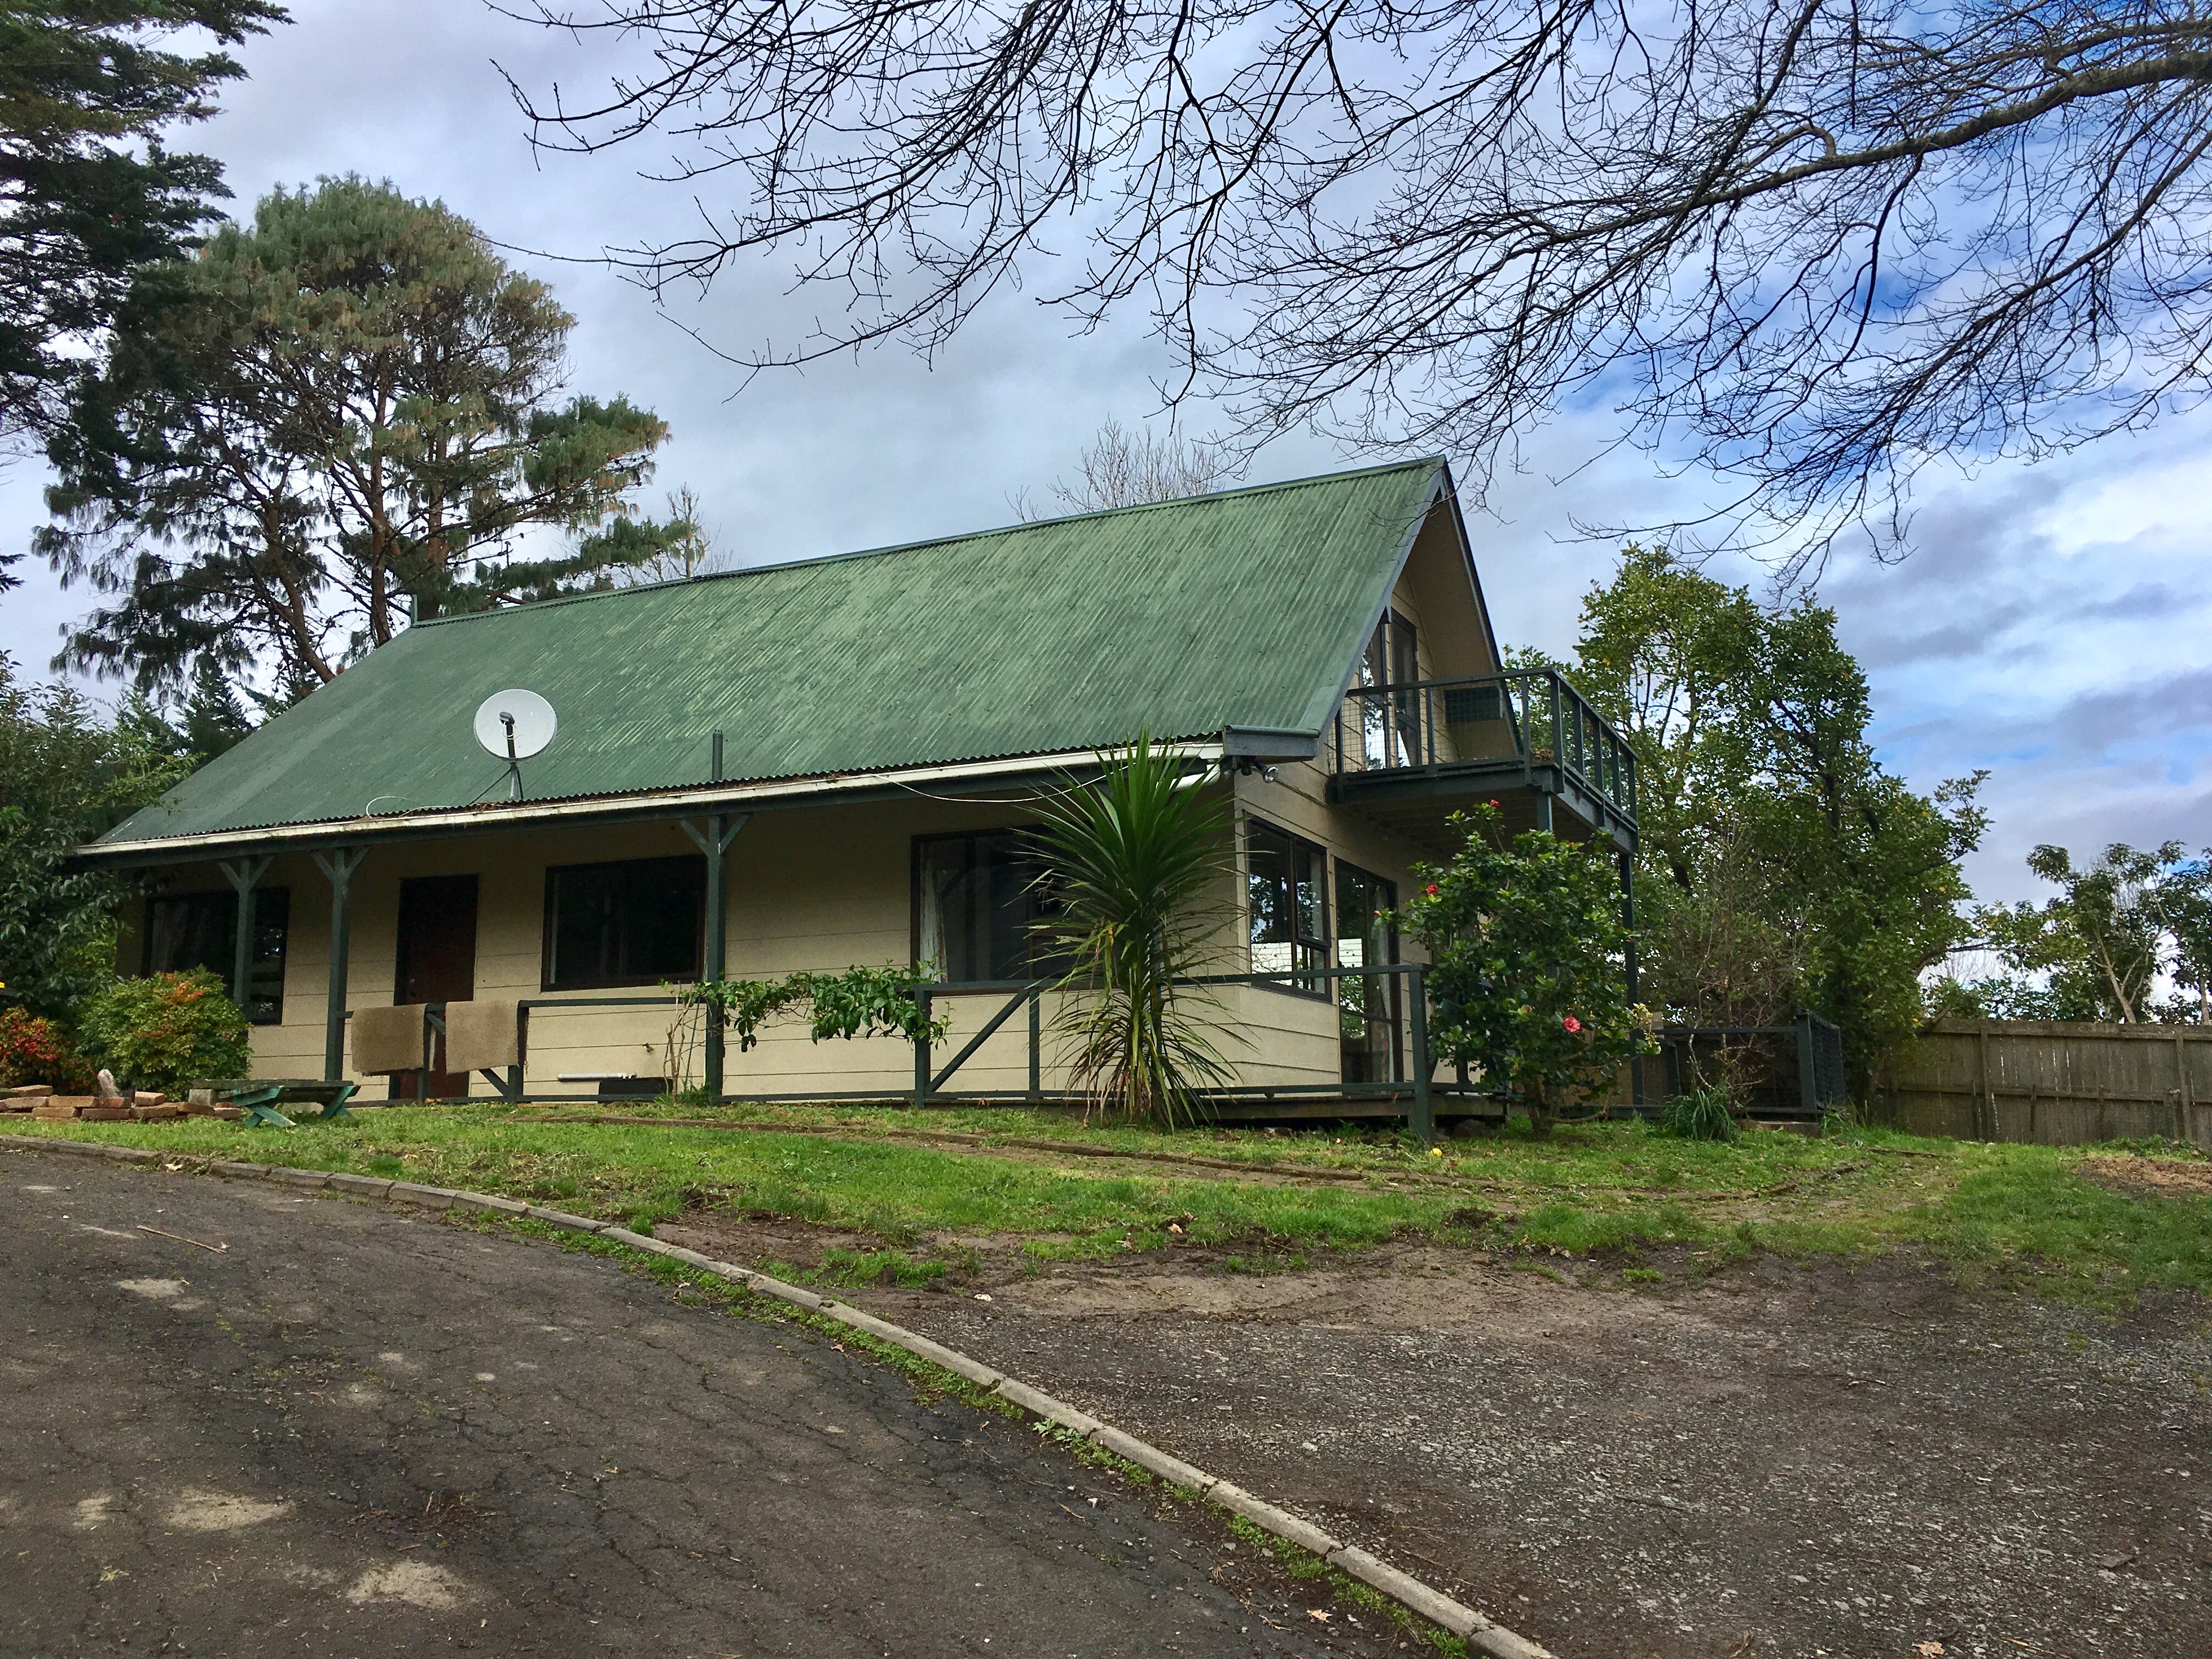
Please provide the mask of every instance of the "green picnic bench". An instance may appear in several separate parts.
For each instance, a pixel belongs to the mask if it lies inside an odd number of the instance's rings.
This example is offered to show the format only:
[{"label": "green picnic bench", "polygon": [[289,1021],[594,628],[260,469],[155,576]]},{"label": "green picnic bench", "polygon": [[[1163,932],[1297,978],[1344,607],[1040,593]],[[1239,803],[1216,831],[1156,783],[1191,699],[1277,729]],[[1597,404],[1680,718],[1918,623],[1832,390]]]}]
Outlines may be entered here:
[{"label": "green picnic bench", "polygon": [[241,1123],[249,1126],[285,1127],[296,1127],[296,1119],[278,1109],[279,1104],[315,1106],[318,1111],[312,1115],[322,1121],[356,1121],[345,1104],[356,1094],[358,1085],[351,1082],[319,1079],[256,1079],[202,1080],[192,1086],[211,1090],[216,1096],[241,1109]]}]

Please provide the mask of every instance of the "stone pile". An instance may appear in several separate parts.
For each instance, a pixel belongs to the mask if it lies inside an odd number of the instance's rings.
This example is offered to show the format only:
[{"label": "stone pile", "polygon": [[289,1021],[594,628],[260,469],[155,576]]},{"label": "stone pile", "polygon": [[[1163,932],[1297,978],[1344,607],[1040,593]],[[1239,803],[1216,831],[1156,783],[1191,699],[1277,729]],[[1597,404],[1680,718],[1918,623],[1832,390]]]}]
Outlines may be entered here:
[{"label": "stone pile", "polygon": [[195,1089],[185,1101],[170,1101],[159,1091],[118,1091],[112,1094],[79,1096],[58,1094],[47,1085],[32,1084],[0,1091],[0,1113],[28,1114],[34,1121],[162,1121],[196,1115],[236,1120],[241,1114],[237,1107],[216,1103],[210,1091]]}]

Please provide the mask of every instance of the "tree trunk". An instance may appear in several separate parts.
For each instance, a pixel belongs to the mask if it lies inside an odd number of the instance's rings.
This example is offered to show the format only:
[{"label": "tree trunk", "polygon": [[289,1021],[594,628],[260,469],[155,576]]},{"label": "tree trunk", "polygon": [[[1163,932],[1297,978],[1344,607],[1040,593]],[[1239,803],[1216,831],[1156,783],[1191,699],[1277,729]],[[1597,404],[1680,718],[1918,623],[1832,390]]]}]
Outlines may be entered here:
[{"label": "tree trunk", "polygon": [[1532,1136],[1540,1139],[1549,1138],[1556,1116],[1549,1102],[1547,1085],[1542,1079],[1538,1079],[1528,1087],[1526,1097],[1529,1115]]}]

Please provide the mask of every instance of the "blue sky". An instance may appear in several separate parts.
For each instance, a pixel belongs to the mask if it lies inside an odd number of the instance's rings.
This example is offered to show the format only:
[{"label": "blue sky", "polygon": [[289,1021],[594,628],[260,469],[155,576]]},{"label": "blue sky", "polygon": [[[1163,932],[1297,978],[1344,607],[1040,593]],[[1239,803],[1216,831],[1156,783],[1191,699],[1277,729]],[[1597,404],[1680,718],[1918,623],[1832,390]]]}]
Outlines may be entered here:
[{"label": "blue sky", "polygon": [[[1923,487],[1909,561],[1892,568],[1842,555],[1820,586],[1871,677],[1884,757],[1920,787],[1984,766],[1996,823],[1969,872],[1985,897],[2024,897],[2035,889],[2020,860],[2036,841],[2212,843],[2212,633],[2204,603],[2212,530],[2212,411],[2031,469],[2002,466]],[[720,543],[738,561],[804,556],[1005,522],[1016,489],[1042,500],[1103,418],[1146,419],[1168,361],[1135,324],[1085,335],[1018,291],[997,295],[933,364],[882,349],[746,385],[675,325],[678,319],[733,347],[791,336],[835,296],[790,293],[787,262],[772,258],[728,274],[703,301],[675,296],[665,316],[636,289],[592,264],[520,256],[577,313],[572,389],[628,394],[657,409],[675,429],[653,489],[694,486]],[[662,158],[650,149],[595,158],[532,157],[493,59],[530,86],[592,84],[607,68],[568,39],[507,21],[469,0],[306,0],[294,22],[244,51],[251,76],[189,143],[222,159],[242,212],[267,188],[352,170],[443,200],[503,244],[580,257],[682,228],[691,209],[684,191],[636,178]],[[1581,591],[1610,568],[1608,550],[1576,539],[1571,524],[1662,515],[1697,482],[1665,482],[1636,451],[1582,466],[1613,434],[1602,410],[1574,414],[1530,436],[1522,471],[1501,477],[1470,526],[1496,622],[1508,641],[1566,649]],[[63,625],[85,605],[27,560],[25,587],[0,599],[0,648],[42,673]],[[23,461],[0,473],[0,544],[20,550],[41,517],[42,469]],[[1252,481],[1325,471],[1346,459],[1328,443],[1281,441],[1258,459]]]}]

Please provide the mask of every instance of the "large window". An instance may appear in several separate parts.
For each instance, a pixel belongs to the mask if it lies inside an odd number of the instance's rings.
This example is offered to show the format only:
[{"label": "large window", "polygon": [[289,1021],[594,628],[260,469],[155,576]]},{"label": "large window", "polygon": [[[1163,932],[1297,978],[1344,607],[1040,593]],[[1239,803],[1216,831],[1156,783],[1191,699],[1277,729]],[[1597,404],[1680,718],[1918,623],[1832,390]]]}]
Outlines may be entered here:
[{"label": "large window", "polygon": [[[1416,690],[1360,699],[1364,764],[1369,768],[1401,767],[1422,763],[1425,757],[1420,731],[1421,695]],[[1391,611],[1378,622],[1360,663],[1359,682],[1363,686],[1407,685],[1419,681],[1416,631],[1412,622]]]},{"label": "large window", "polygon": [[[1398,1012],[1400,1002],[1397,975],[1360,976],[1338,980],[1344,1081],[1349,1084],[1401,1081]],[[1398,937],[1390,918],[1396,903],[1395,884],[1340,859],[1335,865],[1336,966],[1348,968],[1380,966],[1398,962]]]},{"label": "large window", "polygon": [[[1249,820],[1246,842],[1248,913],[1252,971],[1262,974],[1299,973],[1327,965],[1327,860],[1322,849],[1258,819]],[[1282,988],[1310,994],[1326,994],[1324,981],[1303,977],[1281,983]]]},{"label": "large window", "polygon": [[[149,902],[142,969],[146,974],[206,969],[230,989],[234,968],[238,898],[234,890],[156,897]],[[274,887],[254,890],[254,937],[246,1012],[258,1024],[282,1024],[285,954],[289,928],[289,889]]]},{"label": "large window", "polygon": [[1039,869],[1018,830],[916,838],[914,852],[914,948],[916,964],[933,963],[942,981],[955,984],[1024,980],[1044,971],[1048,955],[1036,935],[1035,927],[1048,912],[1048,898],[1038,883]]},{"label": "large window", "polygon": [[695,980],[702,970],[706,867],[702,856],[678,857],[550,868],[547,873],[543,987],[550,992]]}]

